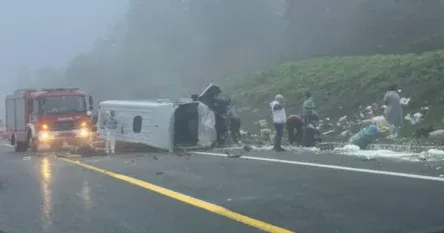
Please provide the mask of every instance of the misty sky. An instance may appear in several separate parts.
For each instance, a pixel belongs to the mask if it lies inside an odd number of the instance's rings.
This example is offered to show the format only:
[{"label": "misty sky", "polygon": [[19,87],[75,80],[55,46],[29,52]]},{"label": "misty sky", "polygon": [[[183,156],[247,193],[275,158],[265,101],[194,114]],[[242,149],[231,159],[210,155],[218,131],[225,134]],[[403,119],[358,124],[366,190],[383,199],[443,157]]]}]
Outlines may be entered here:
[{"label": "misty sky", "polygon": [[7,77],[15,78],[19,66],[27,66],[32,69],[47,65],[58,67],[65,67],[72,57],[79,53],[90,49],[95,39],[106,34],[107,27],[123,17],[127,6],[127,0],[77,0],[73,1],[53,0],[16,0],[12,1],[3,1],[0,10],[0,77],[1,83],[5,84]]}]

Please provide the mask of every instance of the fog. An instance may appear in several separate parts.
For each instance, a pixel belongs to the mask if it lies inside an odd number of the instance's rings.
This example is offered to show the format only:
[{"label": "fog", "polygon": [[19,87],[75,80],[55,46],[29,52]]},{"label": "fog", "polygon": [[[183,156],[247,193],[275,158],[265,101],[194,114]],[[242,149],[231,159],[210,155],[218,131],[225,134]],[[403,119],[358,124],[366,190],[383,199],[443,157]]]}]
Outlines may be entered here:
[{"label": "fog", "polygon": [[36,1],[26,0],[18,0],[3,2],[0,11],[0,28],[1,32],[0,43],[0,82],[0,93],[4,95],[18,86],[17,74],[21,72],[31,76],[35,75],[36,70],[42,67],[51,67],[55,69],[64,69],[77,54],[91,50],[93,41],[106,33],[108,26],[113,24],[124,15],[128,3],[118,0],[101,0],[89,1],[85,0],[69,1],[45,0]]},{"label": "fog", "polygon": [[3,94],[19,86],[76,86],[94,95],[98,99],[174,98],[188,96],[203,89],[210,82],[227,83],[248,72],[269,69],[284,61],[306,59],[319,56],[366,55],[371,54],[420,52],[444,47],[443,32],[441,28],[443,23],[444,5],[442,0],[419,1],[345,0],[314,0],[310,1],[288,0],[131,0],[99,0],[91,1],[81,0],[66,2],[51,0],[31,1],[10,1],[0,11],[2,35],[0,43],[2,53],[0,70]]}]

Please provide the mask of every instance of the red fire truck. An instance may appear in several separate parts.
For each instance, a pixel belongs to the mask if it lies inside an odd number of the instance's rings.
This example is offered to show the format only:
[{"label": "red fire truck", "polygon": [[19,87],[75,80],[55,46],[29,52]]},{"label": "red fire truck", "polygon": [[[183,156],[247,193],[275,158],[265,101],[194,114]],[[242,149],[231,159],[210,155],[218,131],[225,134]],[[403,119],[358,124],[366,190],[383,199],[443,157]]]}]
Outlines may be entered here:
[{"label": "red fire truck", "polygon": [[23,152],[29,149],[36,151],[40,144],[46,144],[55,149],[60,149],[64,142],[78,147],[89,146],[93,136],[91,130],[90,118],[92,107],[92,97],[81,92],[76,88],[55,88],[51,89],[20,89],[15,91],[15,93],[6,96],[5,105],[6,103],[6,135],[10,142],[14,147],[16,152]]}]

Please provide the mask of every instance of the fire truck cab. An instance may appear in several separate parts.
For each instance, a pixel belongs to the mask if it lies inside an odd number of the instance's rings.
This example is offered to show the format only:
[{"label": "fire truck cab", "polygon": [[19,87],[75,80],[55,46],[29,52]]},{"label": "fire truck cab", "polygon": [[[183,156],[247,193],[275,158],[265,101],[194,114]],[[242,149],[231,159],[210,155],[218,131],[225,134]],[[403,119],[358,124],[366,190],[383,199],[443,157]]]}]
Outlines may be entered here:
[{"label": "fire truck cab", "polygon": [[40,144],[47,144],[53,149],[60,149],[64,142],[77,147],[89,146],[92,142],[93,134],[91,131],[92,126],[90,122],[90,118],[93,102],[92,97],[81,92],[76,88],[55,88],[51,89],[20,89],[5,97],[6,111],[6,135],[10,142],[14,147],[16,152],[23,152],[29,149],[36,152]]}]

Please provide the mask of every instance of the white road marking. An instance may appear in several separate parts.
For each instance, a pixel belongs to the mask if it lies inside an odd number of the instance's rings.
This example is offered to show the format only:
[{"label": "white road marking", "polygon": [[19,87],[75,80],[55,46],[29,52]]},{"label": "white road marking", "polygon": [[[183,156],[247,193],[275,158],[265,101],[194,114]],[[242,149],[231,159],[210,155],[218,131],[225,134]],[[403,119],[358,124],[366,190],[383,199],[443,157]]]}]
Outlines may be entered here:
[{"label": "white road marking", "polygon": [[[444,178],[440,177],[437,177],[421,175],[405,173],[395,172],[376,170],[349,167],[334,165],[322,164],[296,161],[275,159],[270,158],[266,158],[247,156],[242,156],[241,159],[245,159],[262,161],[279,163],[290,164],[305,166],[316,167],[321,168],[325,168],[337,170],[351,171],[364,173],[393,176],[409,178],[436,181],[444,182]],[[202,155],[206,155],[222,157],[229,157],[225,154],[206,152],[193,152],[191,153]],[[13,145],[7,144],[1,144],[0,146],[9,147],[13,147]],[[72,156],[75,157],[77,156]]]},{"label": "white road marking", "polygon": [[[276,159],[259,157],[243,156],[239,158],[241,159],[256,160],[269,162],[289,164],[314,167],[332,169],[336,170],[351,171],[365,173],[392,176],[409,178],[436,181],[444,182],[444,178],[431,176],[420,175],[405,173],[394,172],[377,170],[366,169],[350,167],[341,166],[324,164],[313,163],[296,161]],[[206,152],[193,152],[194,154],[203,155],[215,156],[222,157],[229,157],[225,154]]]}]

